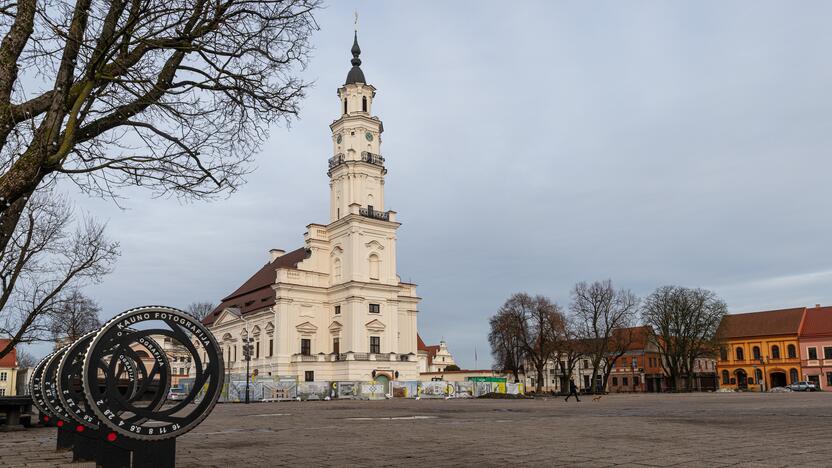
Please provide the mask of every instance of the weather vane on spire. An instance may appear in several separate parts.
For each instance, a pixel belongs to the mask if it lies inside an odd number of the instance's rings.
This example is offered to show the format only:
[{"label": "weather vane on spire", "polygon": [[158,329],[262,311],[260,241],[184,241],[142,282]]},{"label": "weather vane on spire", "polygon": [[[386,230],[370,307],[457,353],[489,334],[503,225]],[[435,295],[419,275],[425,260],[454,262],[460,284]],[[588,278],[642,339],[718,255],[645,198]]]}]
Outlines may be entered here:
[{"label": "weather vane on spire", "polygon": [[358,28],[358,13],[356,9],[354,12],[354,29],[357,34]]}]

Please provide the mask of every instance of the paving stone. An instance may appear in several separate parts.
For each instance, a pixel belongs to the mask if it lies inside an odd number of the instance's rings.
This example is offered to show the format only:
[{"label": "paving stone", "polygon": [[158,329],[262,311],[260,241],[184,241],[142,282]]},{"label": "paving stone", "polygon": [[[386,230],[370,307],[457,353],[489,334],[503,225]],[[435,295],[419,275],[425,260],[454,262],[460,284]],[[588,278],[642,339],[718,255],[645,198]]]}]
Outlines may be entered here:
[{"label": "paving stone", "polygon": [[[790,465],[825,466],[832,465],[832,448],[822,442],[818,435],[832,433],[832,393],[795,393],[791,394],[716,394],[608,395],[598,402],[565,403],[561,400],[418,400],[299,402],[218,405],[214,412],[196,429],[177,440],[178,467],[287,466],[507,466],[728,466],[786,466]],[[0,441],[0,467],[49,466],[84,468],[93,464],[71,464],[71,452],[55,452],[54,429],[40,428],[4,434]],[[427,419],[391,419],[411,416],[431,416]],[[385,418],[358,421],[355,417]]]}]

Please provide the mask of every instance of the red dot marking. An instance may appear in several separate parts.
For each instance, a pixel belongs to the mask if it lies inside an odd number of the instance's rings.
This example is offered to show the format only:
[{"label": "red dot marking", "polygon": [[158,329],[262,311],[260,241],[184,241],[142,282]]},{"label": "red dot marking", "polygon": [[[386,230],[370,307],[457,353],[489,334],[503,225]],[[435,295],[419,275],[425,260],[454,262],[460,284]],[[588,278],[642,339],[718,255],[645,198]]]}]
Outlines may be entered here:
[{"label": "red dot marking", "polygon": [[44,421],[47,421],[48,422],[50,418],[48,417],[50,416],[43,416]]},{"label": "red dot marking", "polygon": [[86,428],[82,425],[77,425],[76,427],[76,431],[79,432],[79,433],[84,431],[85,429]]},{"label": "red dot marking", "polygon": [[62,423],[64,422],[60,420],[56,423],[57,427],[62,427],[64,423]]},{"label": "red dot marking", "polygon": [[116,433],[112,432],[110,432],[106,437],[107,441],[112,442],[114,442],[117,438],[117,437]]}]

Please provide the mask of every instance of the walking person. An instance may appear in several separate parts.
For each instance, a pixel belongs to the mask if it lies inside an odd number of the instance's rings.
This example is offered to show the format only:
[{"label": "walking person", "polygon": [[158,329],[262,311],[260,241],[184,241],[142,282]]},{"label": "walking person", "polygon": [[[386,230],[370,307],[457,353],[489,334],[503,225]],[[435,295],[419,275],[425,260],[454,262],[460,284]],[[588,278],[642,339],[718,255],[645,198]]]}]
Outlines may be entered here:
[{"label": "walking person", "polygon": [[568,401],[570,397],[574,395],[574,396],[578,403],[580,400],[578,394],[577,387],[575,384],[574,379],[572,379],[571,378],[569,387],[570,389],[569,393],[565,400],[566,401]]}]

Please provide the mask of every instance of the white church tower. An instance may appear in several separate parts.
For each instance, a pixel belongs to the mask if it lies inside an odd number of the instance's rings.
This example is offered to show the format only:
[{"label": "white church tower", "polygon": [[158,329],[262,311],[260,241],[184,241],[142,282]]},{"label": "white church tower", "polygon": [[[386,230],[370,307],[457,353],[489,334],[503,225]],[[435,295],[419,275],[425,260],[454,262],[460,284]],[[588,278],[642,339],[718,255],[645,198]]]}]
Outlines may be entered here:
[{"label": "white church tower", "polygon": [[279,249],[271,249],[268,263],[222,302],[205,320],[225,348],[227,364],[233,373],[244,372],[242,345],[243,339],[254,338],[255,350],[251,366],[260,376],[295,377],[302,381],[365,381],[418,380],[417,319],[419,298],[414,284],[400,282],[396,264],[396,233],[399,226],[395,211],[385,211],[384,194],[385,159],[381,155],[382,121],[371,113],[377,89],[367,82],[361,69],[360,50],[356,33],[352,48],[352,66],[343,85],[338,90],[338,118],[331,124],[333,155],[328,160],[330,195],[329,224],[308,224],[304,247],[287,253]]}]

